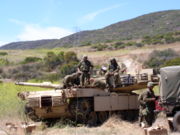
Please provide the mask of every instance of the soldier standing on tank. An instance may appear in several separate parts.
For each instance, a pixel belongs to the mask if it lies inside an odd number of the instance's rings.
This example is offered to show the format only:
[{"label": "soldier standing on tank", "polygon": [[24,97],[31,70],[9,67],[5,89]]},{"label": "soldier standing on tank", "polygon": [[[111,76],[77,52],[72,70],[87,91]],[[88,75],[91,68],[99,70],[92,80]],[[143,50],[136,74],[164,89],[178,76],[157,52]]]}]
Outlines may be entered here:
[{"label": "soldier standing on tank", "polygon": [[120,81],[119,76],[119,72],[120,68],[115,58],[111,58],[113,59],[110,59],[110,62],[108,67],[108,71],[105,75],[106,83],[108,88],[112,88],[117,87]]},{"label": "soldier standing on tank", "polygon": [[[147,87],[148,87],[147,90],[140,94],[138,99],[140,107],[139,105],[139,125],[144,127],[148,127],[151,126],[154,121],[155,117],[154,113],[155,107],[155,103],[156,97],[153,90],[154,84],[153,82],[148,82]],[[144,125],[141,124],[144,123]]]},{"label": "soldier standing on tank", "polygon": [[80,78],[81,86],[84,86],[85,81],[87,81],[88,84],[90,84],[90,72],[93,68],[93,66],[91,62],[89,61],[87,56],[85,55],[84,55],[82,60],[78,65],[78,71],[81,71],[82,73]]}]

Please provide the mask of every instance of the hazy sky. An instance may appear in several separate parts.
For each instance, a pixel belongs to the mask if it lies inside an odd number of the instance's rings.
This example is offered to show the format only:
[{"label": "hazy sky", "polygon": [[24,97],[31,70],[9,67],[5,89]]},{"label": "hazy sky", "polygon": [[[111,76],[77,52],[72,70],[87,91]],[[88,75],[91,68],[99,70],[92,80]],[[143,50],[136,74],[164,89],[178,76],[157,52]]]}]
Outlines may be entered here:
[{"label": "hazy sky", "polygon": [[111,24],[136,17],[145,14],[157,11],[177,9],[180,9],[180,0],[0,0],[0,45],[11,42],[32,40],[62,38],[60,37],[66,36],[75,32],[85,30],[89,30],[102,28]]}]

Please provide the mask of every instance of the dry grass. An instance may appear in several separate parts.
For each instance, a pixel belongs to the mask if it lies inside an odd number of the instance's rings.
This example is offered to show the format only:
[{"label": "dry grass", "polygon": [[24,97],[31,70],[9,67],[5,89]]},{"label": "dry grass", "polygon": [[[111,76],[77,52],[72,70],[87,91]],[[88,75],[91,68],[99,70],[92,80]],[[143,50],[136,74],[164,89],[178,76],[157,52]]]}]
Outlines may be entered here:
[{"label": "dry grass", "polygon": [[[139,127],[137,122],[133,123],[128,122],[120,120],[117,116],[112,116],[114,117],[109,118],[104,124],[98,127],[93,127],[91,128],[83,126],[81,127],[69,127],[68,125],[63,128],[58,128],[54,127],[50,128],[45,128],[47,129],[42,130],[42,128],[37,128],[36,131],[35,129],[31,135],[144,135],[144,130]],[[5,125],[5,123],[10,122],[18,126],[19,126],[23,119],[21,120],[18,118],[12,118],[14,117],[6,119],[1,119],[0,126],[0,135],[22,135],[15,132],[11,131],[9,131]],[[160,125],[165,123],[166,119],[162,117],[161,117],[154,123],[154,127],[156,124],[160,124]],[[180,135],[180,133],[171,133],[168,135]],[[23,135],[25,134],[21,134]]]},{"label": "dry grass", "polygon": [[58,134],[65,135],[144,135],[144,131],[140,128],[138,127],[137,123],[131,123],[123,121],[116,117],[111,117],[110,119],[101,126],[99,127],[87,128],[89,127],[68,127],[68,126],[64,128],[60,129],[54,128],[50,128],[43,131],[37,131],[32,135],[60,135]]},{"label": "dry grass", "polygon": [[43,49],[25,50],[1,50],[1,52],[6,52],[9,54],[5,56],[0,56],[0,58],[6,58],[10,61],[16,63],[21,61],[25,59],[24,58],[32,56],[39,57],[41,58],[45,56],[47,52],[52,51],[56,53],[60,52],[61,51],[75,51],[78,55],[79,59],[80,58],[85,54],[89,56],[89,57],[95,64],[101,62],[101,63],[104,62],[106,63],[109,58],[112,57],[116,57],[120,59],[122,58],[126,58],[129,55],[136,55],[145,56],[147,55],[154,50],[163,50],[169,48],[171,48],[179,52],[180,52],[180,43],[178,42],[176,43],[175,43],[164,45],[151,45],[145,46],[141,48],[130,48],[115,50],[96,51],[93,51],[89,48],[91,47],[83,47],[65,48],[61,48],[47,49]]}]

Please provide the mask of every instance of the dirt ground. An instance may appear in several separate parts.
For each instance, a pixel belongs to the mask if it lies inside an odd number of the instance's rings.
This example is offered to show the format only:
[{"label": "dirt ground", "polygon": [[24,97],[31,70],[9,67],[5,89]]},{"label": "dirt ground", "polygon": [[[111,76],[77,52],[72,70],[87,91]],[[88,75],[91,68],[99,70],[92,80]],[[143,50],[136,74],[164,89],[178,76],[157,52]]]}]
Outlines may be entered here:
[{"label": "dirt ground", "polygon": [[[139,127],[137,122],[134,122],[132,123],[120,120],[118,117],[115,116],[110,118],[102,125],[97,127],[87,127],[83,126],[79,127],[74,127],[66,126],[62,128],[53,127],[51,128],[45,128],[45,129],[37,127],[36,130],[35,130],[30,134],[28,135],[63,135],[144,135],[144,131],[143,129]],[[6,123],[10,121],[10,122],[15,124],[18,125],[22,122],[19,120],[11,119],[13,120],[5,120],[1,121],[0,126],[0,135],[25,135],[24,132],[17,132],[16,129],[8,129],[8,127],[4,124]],[[154,124],[154,126],[158,124],[159,125],[163,124],[164,126],[168,126],[164,124],[166,120],[167,119],[161,118],[159,118]],[[169,135],[180,135],[180,133],[169,133]]]}]

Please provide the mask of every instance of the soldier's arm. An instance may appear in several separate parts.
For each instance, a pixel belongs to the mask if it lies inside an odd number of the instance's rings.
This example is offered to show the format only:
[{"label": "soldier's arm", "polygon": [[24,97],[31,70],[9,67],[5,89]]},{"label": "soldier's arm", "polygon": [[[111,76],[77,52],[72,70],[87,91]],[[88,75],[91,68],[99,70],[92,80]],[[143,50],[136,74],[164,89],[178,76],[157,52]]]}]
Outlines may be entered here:
[{"label": "soldier's arm", "polygon": [[120,68],[120,66],[118,64],[116,71],[117,72],[119,72]]},{"label": "soldier's arm", "polygon": [[90,67],[93,68],[94,67],[92,63],[89,61]]},{"label": "soldier's arm", "polygon": [[142,97],[143,95],[144,94],[140,94],[138,98],[138,100],[140,104],[141,105],[145,105],[146,102],[144,102]]},{"label": "soldier's arm", "polygon": [[77,67],[78,71],[82,71],[80,70],[82,63],[82,62],[80,62]]}]

